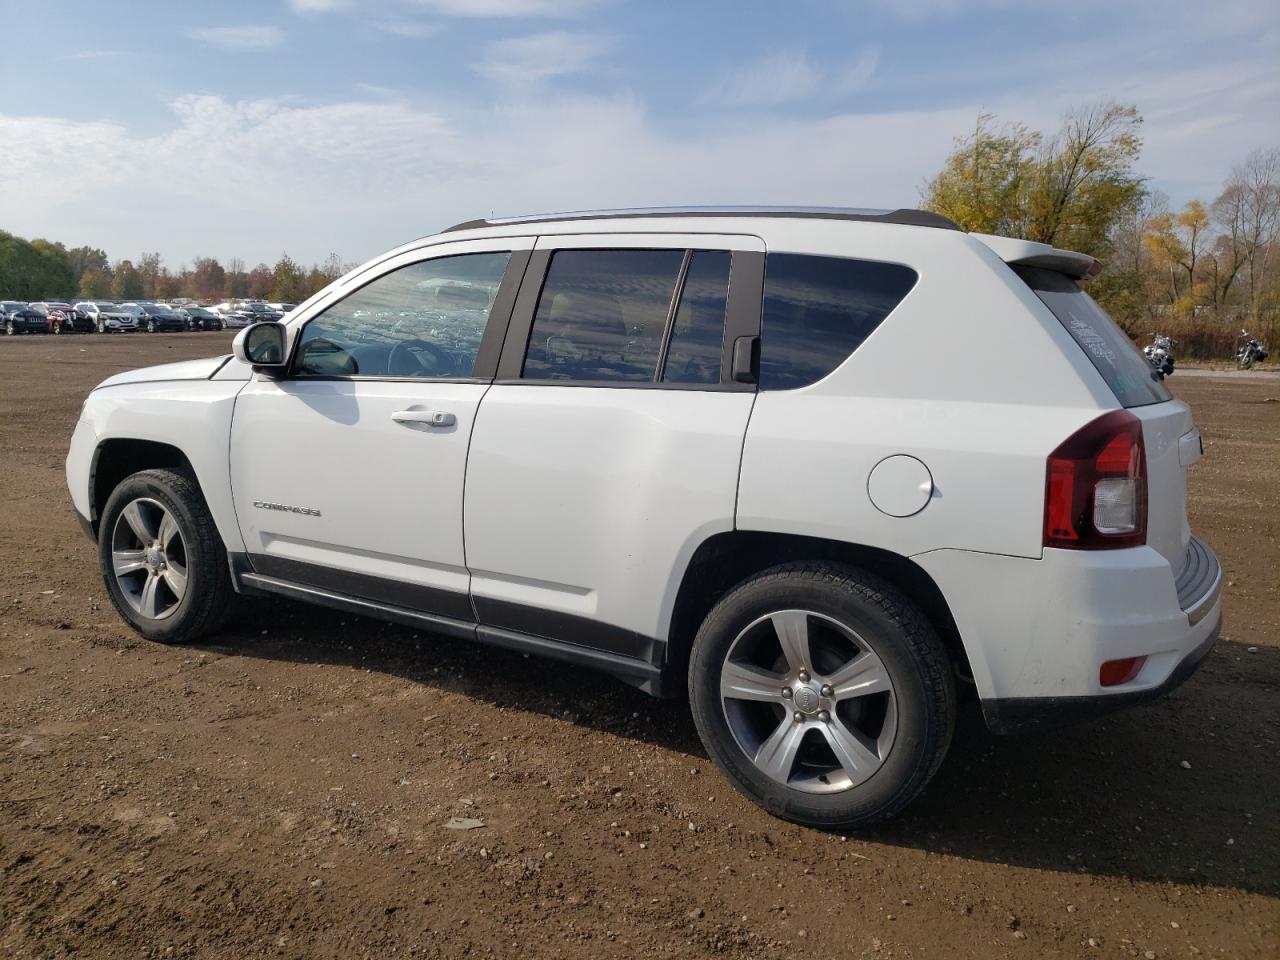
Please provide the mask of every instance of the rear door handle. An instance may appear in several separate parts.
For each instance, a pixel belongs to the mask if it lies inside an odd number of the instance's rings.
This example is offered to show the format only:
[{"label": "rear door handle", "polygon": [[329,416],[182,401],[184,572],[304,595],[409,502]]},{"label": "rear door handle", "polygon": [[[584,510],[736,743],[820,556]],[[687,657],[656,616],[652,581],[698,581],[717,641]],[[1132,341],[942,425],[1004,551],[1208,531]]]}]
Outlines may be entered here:
[{"label": "rear door handle", "polygon": [[456,422],[456,416],[450,412],[410,409],[392,412],[391,416],[392,420],[399,423],[422,423],[432,427],[444,428],[454,426]]}]

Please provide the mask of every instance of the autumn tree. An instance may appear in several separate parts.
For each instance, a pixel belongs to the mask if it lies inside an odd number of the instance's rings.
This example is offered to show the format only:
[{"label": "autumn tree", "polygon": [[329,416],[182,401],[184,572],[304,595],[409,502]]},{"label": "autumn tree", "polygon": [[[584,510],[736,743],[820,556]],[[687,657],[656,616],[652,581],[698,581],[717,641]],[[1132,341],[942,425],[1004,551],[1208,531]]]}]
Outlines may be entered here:
[{"label": "autumn tree", "polygon": [[286,254],[283,254],[273,269],[269,296],[274,300],[280,302],[298,303],[305,298],[306,275],[303,269]]},{"label": "autumn tree", "polygon": [[87,246],[81,246],[67,250],[67,257],[74,283],[78,286],[86,273],[90,271],[97,271],[103,273],[109,273],[109,260],[106,252],[98,248]]},{"label": "autumn tree", "polygon": [[118,300],[134,300],[141,299],[144,295],[143,277],[131,261],[126,259],[118,262],[115,267],[111,287],[111,296]]},{"label": "autumn tree", "polygon": [[163,261],[161,255],[157,252],[143,252],[135,266],[142,280],[143,290],[141,296],[147,299],[155,299],[157,295],[156,291],[157,283],[163,269]]},{"label": "autumn tree", "polygon": [[112,275],[108,266],[107,268],[90,267],[81,275],[78,286],[78,295],[83,298],[96,299],[109,298],[112,294]]},{"label": "autumn tree", "polygon": [[1108,233],[1118,217],[1142,196],[1142,179],[1132,171],[1142,143],[1137,131],[1142,119],[1134,107],[1115,103],[1103,103],[1067,112],[1060,130],[1049,137],[1017,123],[997,125],[992,114],[981,114],[972,133],[958,139],[941,172],[926,185],[924,207],[947,216],[967,230],[1023,238],[1100,255],[1108,250]]},{"label": "autumn tree", "polygon": [[203,300],[219,300],[223,298],[227,281],[227,272],[215,257],[197,257],[193,261],[188,279],[190,295]]},{"label": "autumn tree", "polygon": [[166,301],[183,294],[183,274],[173,274],[163,268],[155,280],[155,298]]},{"label": "autumn tree", "polygon": [[247,291],[246,296],[251,299],[262,299],[266,297],[271,287],[273,276],[272,269],[265,264],[261,263],[248,273]]},{"label": "autumn tree", "polygon": [[1153,257],[1155,270],[1168,274],[1168,298],[1181,312],[1190,311],[1197,301],[1200,262],[1207,252],[1210,239],[1208,213],[1200,200],[1192,200],[1177,214],[1167,212],[1151,220],[1145,242]]}]

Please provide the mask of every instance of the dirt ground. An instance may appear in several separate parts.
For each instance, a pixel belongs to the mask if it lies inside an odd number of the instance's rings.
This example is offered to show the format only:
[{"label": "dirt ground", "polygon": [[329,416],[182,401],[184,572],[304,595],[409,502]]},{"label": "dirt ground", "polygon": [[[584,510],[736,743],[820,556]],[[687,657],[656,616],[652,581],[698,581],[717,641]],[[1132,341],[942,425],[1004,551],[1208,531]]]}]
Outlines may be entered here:
[{"label": "dirt ground", "polygon": [[[1208,456],[1192,470],[1191,525],[1218,550],[1227,576],[1225,636],[1199,674],[1169,698],[1089,725],[1029,738],[991,738],[968,711],[944,770],[903,817],[876,832],[843,838],[775,821],[730,789],[704,754],[682,703],[659,702],[594,673],[279,601],[252,604],[228,633],[194,648],[145,643],[121,626],[102,590],[93,548],[73,519],[63,477],[64,452],[82,399],[93,384],[119,369],[228,351],[229,334],[0,339],[0,957],[884,957],[1277,957],[1280,894],[1280,383],[1174,377],[1172,388],[1193,404]],[[471,832],[445,829],[454,815],[484,820]]]}]

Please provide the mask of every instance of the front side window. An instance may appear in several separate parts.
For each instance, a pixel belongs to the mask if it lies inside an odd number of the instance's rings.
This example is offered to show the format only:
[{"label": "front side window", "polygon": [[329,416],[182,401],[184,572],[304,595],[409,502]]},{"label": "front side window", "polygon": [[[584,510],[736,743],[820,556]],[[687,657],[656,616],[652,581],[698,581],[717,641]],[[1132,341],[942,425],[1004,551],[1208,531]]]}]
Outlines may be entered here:
[{"label": "front side window", "polygon": [[295,361],[296,375],[437,378],[463,378],[472,376],[484,331],[510,256],[509,251],[445,257],[409,264],[375,279],[316,316],[303,327]]},{"label": "front side window", "polygon": [[826,376],[851,355],[901,301],[917,281],[916,271],[898,264],[834,257],[771,253],[767,257],[761,332],[760,383],[761,389],[790,389],[811,385]]}]

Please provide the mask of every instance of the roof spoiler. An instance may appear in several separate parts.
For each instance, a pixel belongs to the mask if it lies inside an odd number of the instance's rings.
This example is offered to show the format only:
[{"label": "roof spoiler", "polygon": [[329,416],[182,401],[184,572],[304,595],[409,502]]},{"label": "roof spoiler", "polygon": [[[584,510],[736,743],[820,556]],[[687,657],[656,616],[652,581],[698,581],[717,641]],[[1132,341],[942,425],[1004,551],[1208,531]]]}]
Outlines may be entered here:
[{"label": "roof spoiler", "polygon": [[1006,237],[973,233],[972,237],[984,244],[1010,265],[1021,265],[1044,268],[1060,272],[1079,280],[1096,275],[1102,268],[1101,262],[1089,255],[1053,247],[1043,243]]}]

